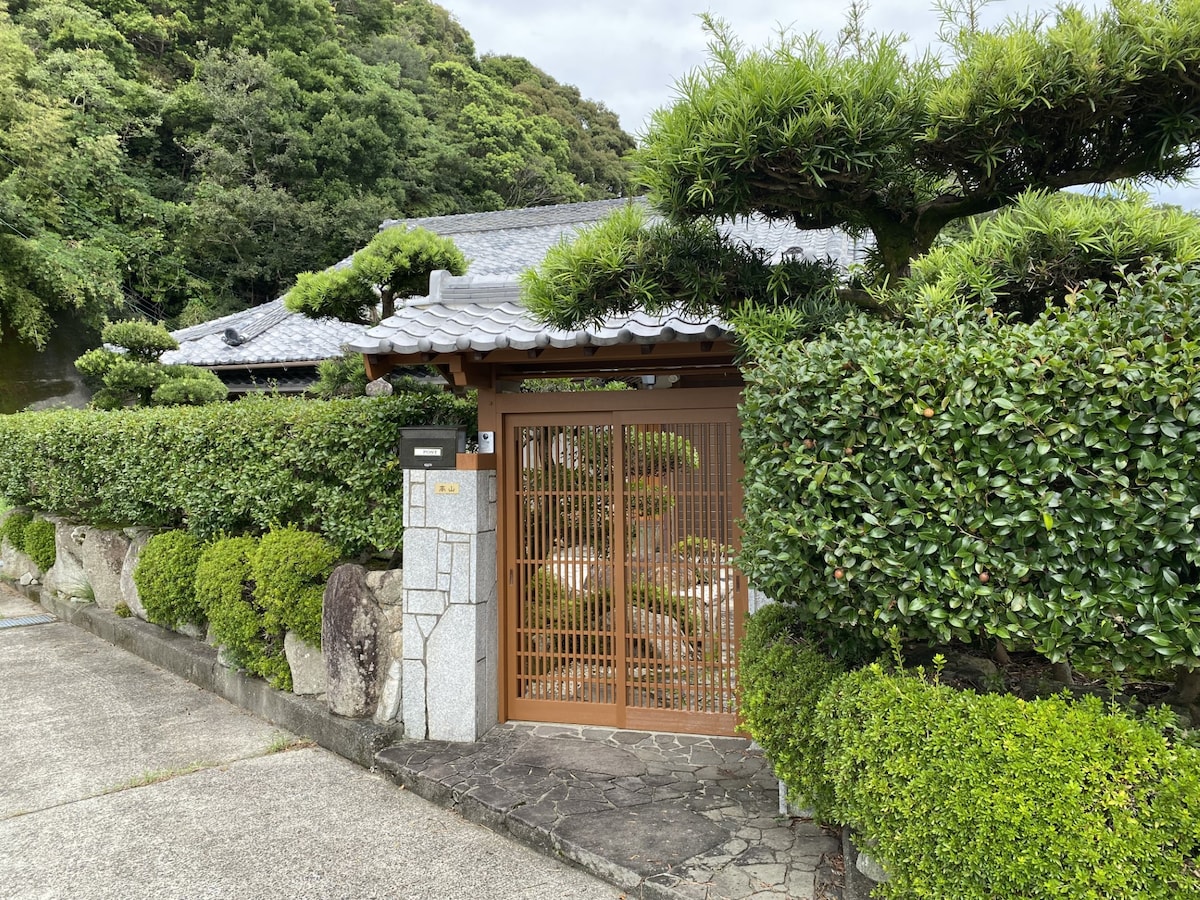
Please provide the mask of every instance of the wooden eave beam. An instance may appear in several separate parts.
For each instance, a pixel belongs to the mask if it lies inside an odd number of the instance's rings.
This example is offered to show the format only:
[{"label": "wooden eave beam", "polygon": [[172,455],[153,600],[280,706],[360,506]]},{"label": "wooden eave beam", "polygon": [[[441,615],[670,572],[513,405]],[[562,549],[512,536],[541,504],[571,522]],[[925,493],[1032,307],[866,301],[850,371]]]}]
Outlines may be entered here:
[{"label": "wooden eave beam", "polygon": [[[642,365],[645,352],[642,347],[653,347],[653,354],[656,360],[696,359],[702,357],[735,357],[736,351],[732,343],[725,340],[713,341],[660,343],[652,345],[636,343],[562,348],[550,347],[530,350],[506,348],[491,351],[482,362],[483,365],[528,364],[530,359],[536,359],[539,367],[549,361],[589,360],[608,362],[628,361],[635,367]],[[455,358],[471,355],[474,351],[459,353],[390,354],[386,357],[394,367],[446,363]]]},{"label": "wooden eave beam", "polygon": [[695,378],[720,378],[723,382],[731,380],[741,381],[742,375],[741,370],[734,365],[730,365],[701,369],[692,367],[672,369],[668,368],[640,369],[635,373],[625,370],[578,367],[567,368],[559,367],[536,370],[525,369],[517,373],[501,368],[496,370],[495,375],[498,383],[506,382],[511,384],[532,378],[593,378],[607,380],[618,380],[632,376],[655,375],[660,377],[674,375],[687,380]]},{"label": "wooden eave beam", "polygon": [[393,357],[391,355],[369,354],[364,354],[364,364],[368,380],[373,381],[385,376],[395,368],[398,364],[392,361]]},{"label": "wooden eave beam", "polygon": [[464,353],[450,357],[445,361],[445,370],[449,376],[448,380],[455,388],[482,387],[490,387],[494,383],[493,366],[475,364],[465,358]]}]

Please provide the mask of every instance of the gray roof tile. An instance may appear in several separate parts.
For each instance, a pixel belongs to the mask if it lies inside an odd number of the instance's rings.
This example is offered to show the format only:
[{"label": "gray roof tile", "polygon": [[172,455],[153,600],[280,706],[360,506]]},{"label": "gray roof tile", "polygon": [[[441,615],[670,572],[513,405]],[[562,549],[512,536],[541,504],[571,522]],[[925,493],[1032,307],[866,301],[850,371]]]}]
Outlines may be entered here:
[{"label": "gray roof tile", "polygon": [[[422,227],[453,239],[469,261],[468,273],[476,275],[515,275],[539,264],[551,247],[599,221],[615,210],[632,203],[646,209],[650,222],[659,220],[643,197],[451,216],[385,221],[381,227]],[[840,230],[802,231],[784,223],[772,223],[758,216],[725,222],[721,227],[727,235],[763,249],[777,262],[789,250],[814,259],[831,258],[844,266],[862,259],[865,245]]]},{"label": "gray roof tile", "polygon": [[431,278],[431,294],[427,297],[410,299],[392,316],[370,329],[362,339],[352,342],[349,349],[369,353],[450,353],[458,351],[490,352],[499,349],[527,350],[550,347],[603,346],[619,344],[714,340],[728,334],[725,323],[715,318],[689,316],[678,312],[653,315],[642,312],[611,318],[599,327],[567,330],[545,328],[531,316],[520,302],[520,287],[515,278],[486,279],[475,276],[454,277],[442,271]]},{"label": "gray roof tile", "polygon": [[281,298],[250,309],[191,327],[172,332],[181,348],[163,354],[162,361],[167,364],[187,364],[205,366],[252,366],[327,359],[341,355],[343,345],[362,336],[367,327],[330,319],[314,320],[286,309]]}]

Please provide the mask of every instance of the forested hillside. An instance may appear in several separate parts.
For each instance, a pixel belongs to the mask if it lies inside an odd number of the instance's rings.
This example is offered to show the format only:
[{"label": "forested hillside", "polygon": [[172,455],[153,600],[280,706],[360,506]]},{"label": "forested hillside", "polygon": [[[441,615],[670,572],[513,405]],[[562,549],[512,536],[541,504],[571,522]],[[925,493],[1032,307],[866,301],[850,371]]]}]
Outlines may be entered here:
[{"label": "forested hillside", "polygon": [[625,191],[625,157],[634,144],[611,112],[518,57],[477,58],[471,37],[443,8],[424,0],[13,0],[0,4],[0,325],[4,339],[43,343],[56,317],[72,309],[90,321],[138,310],[185,325],[275,297],[298,271],[326,266],[367,241],[383,218],[443,214],[619,196]]}]

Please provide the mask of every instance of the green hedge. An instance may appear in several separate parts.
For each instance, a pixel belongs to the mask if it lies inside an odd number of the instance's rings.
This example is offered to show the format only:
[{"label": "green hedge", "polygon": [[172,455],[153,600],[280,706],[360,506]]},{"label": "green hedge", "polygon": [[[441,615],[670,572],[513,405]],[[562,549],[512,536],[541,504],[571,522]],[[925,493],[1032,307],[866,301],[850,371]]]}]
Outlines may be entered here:
[{"label": "green hedge", "polygon": [[824,692],[845,668],[802,637],[803,627],[796,608],[782,604],[769,604],[749,617],[740,650],[738,682],[740,686],[739,709],[744,728],[763,749],[794,803],[812,807],[819,820],[829,819],[833,796],[825,772],[824,745],[814,734],[813,719],[819,701]]},{"label": "green hedge", "polygon": [[806,344],[758,351],[741,410],[746,459],[745,530],[741,565],[756,587],[801,609],[811,633],[879,638],[898,625],[905,640],[997,639],[1079,665],[1157,673],[1167,666],[1200,667],[1200,536],[1194,523],[1200,514],[1200,271],[1169,268],[1116,290],[1095,287],[1025,325],[965,309],[920,323],[898,324],[860,316]]},{"label": "green hedge", "polygon": [[447,395],[404,394],[389,398],[323,401],[258,398],[194,408],[36,412],[0,417],[0,496],[28,507],[93,522],[187,528],[203,539],[223,533],[266,532],[271,526],[289,524],[321,532],[346,556],[369,548],[392,549],[400,545],[402,532],[401,475],[396,452],[398,427],[435,422],[474,423],[474,403]]},{"label": "green hedge", "polygon": [[196,595],[195,585],[197,565],[201,554],[201,543],[193,534],[180,530],[173,530],[151,536],[142,550],[132,575],[140,600],[149,621],[172,629],[184,623],[202,625],[206,622],[205,612]]},{"label": "green hedge", "polygon": [[1078,703],[1059,698],[1028,702],[1009,696],[961,692],[872,666],[837,680],[820,704],[814,730],[824,743],[836,818],[854,826],[892,877],[879,894],[895,900],[995,900],[999,898],[1089,898],[1093,900],[1197,900],[1200,890],[1200,750],[1170,744],[1159,727],[1109,710],[1094,697]]}]

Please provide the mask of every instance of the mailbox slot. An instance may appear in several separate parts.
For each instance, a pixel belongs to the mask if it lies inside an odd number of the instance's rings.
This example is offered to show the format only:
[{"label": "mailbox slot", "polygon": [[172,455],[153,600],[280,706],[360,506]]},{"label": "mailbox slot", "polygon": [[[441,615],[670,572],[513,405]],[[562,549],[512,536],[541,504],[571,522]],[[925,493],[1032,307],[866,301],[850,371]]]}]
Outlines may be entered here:
[{"label": "mailbox slot", "polygon": [[466,427],[407,427],[400,429],[400,458],[401,466],[406,469],[454,469],[456,465],[456,454],[465,452],[466,442]]}]

